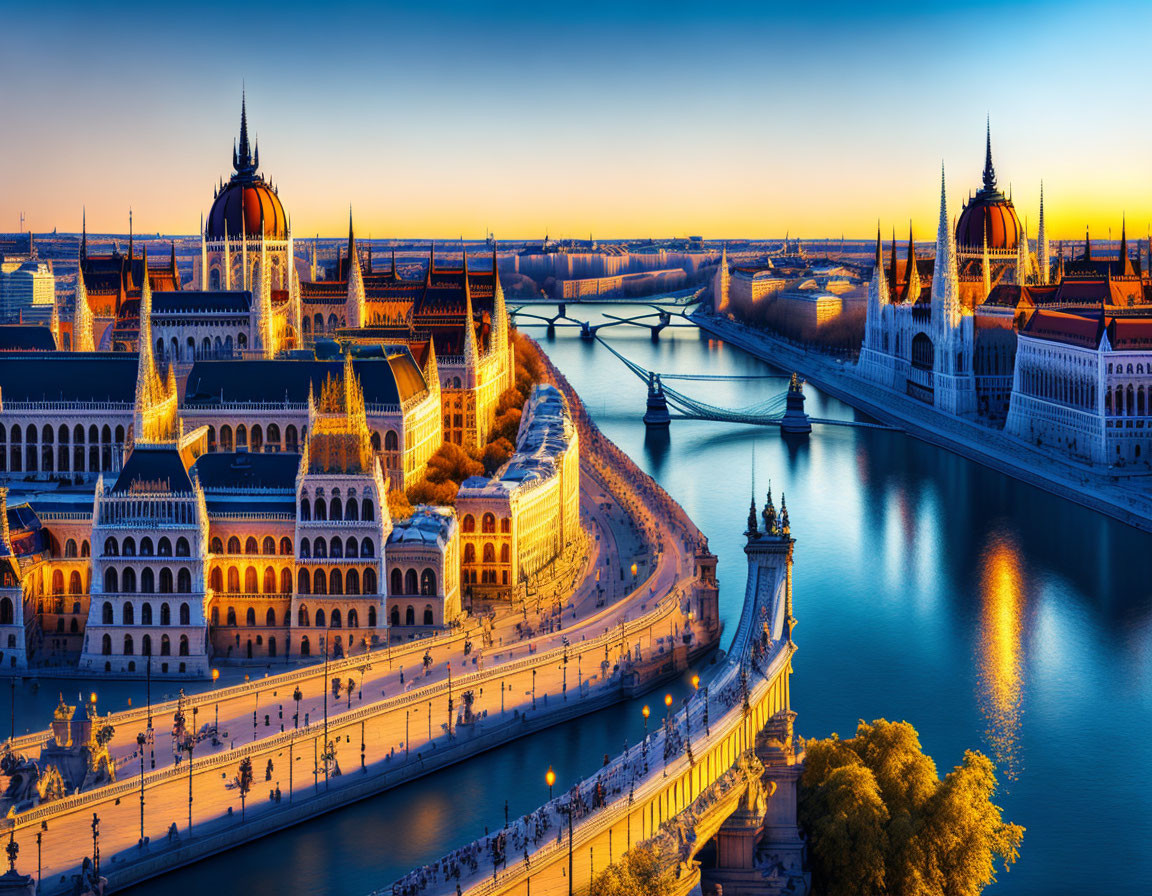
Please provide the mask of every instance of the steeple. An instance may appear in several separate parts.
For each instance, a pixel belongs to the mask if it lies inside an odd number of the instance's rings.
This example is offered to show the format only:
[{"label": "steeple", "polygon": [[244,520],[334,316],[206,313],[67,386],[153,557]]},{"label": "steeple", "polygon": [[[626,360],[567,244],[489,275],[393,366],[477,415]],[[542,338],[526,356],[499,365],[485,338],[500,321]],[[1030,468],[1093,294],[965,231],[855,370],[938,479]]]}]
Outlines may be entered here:
[{"label": "steeple", "polygon": [[435,350],[434,339],[429,335],[428,357],[425,366],[424,373],[427,386],[430,390],[439,390],[438,365]]},{"label": "steeple", "polygon": [[133,223],[132,210],[130,206],[129,211],[129,249],[128,253],[129,261],[133,259],[134,252]]},{"label": "steeple", "polygon": [[143,259],[143,280],[141,288],[139,336],[138,341],[138,365],[133,428],[133,440],[134,444],[168,442],[176,438],[176,393],[168,390],[158,375],[153,354],[151,321],[152,297],[146,250]]},{"label": "steeple", "polygon": [[1084,261],[1088,262],[1092,260],[1091,255],[1091,245],[1089,231],[1088,227],[1086,226],[1085,248],[1084,255]]},{"label": "steeple", "polygon": [[984,189],[988,191],[995,191],[996,187],[996,178],[992,160],[990,136],[990,115],[986,122],[986,155],[983,176],[983,181]]},{"label": "steeple", "polygon": [[246,91],[242,90],[242,105],[239,148],[234,147],[233,160],[233,167],[237,174],[246,175],[254,173],[258,163],[253,160],[250,149],[246,113]]},{"label": "steeple", "polygon": [[911,220],[909,226],[909,234],[907,254],[905,287],[901,297],[903,302],[914,303],[918,300],[922,291],[922,286],[919,276]]},{"label": "steeple", "polygon": [[879,221],[878,224],[873,275],[868,290],[868,296],[866,340],[870,348],[881,349],[882,331],[881,312],[884,305],[890,304],[890,295],[883,265],[882,246]]},{"label": "steeple", "polygon": [[726,253],[726,242],[722,247],[722,253],[713,282],[713,304],[715,311],[722,313],[726,311],[729,305],[730,283],[730,275]]},{"label": "steeple", "polygon": [[468,279],[467,260],[465,252],[463,268],[463,290],[465,299],[464,326],[464,340],[463,351],[465,367],[473,371],[479,366],[479,354],[475,331],[475,326],[472,301]]},{"label": "steeple", "polygon": [[1046,229],[1044,209],[1043,182],[1040,184],[1040,204],[1038,238],[1038,263],[1039,283],[1046,286],[1049,282],[1050,248]]},{"label": "steeple", "polygon": [[[937,332],[937,339],[948,339],[960,323],[961,313],[958,274],[954,232],[948,217],[944,166],[941,165],[941,188],[940,211],[933,280],[931,310],[933,324]],[[943,356],[938,341],[936,352],[937,359]]]},{"label": "steeple", "polygon": [[72,345],[74,351],[88,352],[94,351],[93,336],[93,321],[90,307],[88,301],[82,267],[78,267],[74,306]]},{"label": "steeple", "polygon": [[80,261],[82,262],[86,259],[87,253],[86,222],[86,206],[82,210],[82,237],[80,245]]},{"label": "steeple", "polygon": [[897,245],[894,226],[893,225],[890,252],[890,262],[888,278],[888,288],[890,297],[895,297],[897,294],[898,283],[897,272]]},{"label": "steeple", "polygon": [[777,523],[776,512],[772,496],[771,487],[770,482],[765,503],[761,514],[764,524],[764,534],[771,535],[776,533]]},{"label": "steeple", "polygon": [[1018,238],[1016,272],[1016,280],[1018,284],[1022,286],[1027,284],[1030,272],[1030,252],[1027,233],[1027,221]]},{"label": "steeple", "polygon": [[346,311],[347,326],[351,328],[358,328],[365,326],[365,306],[366,300],[363,276],[352,228],[351,208],[350,210],[349,223],[348,269]]},{"label": "steeple", "polygon": [[1119,250],[1119,259],[1118,272],[1120,276],[1134,276],[1135,272],[1132,265],[1131,258],[1129,257],[1126,236],[1126,215],[1122,220],[1122,233]]},{"label": "steeple", "polygon": [[391,275],[392,279],[396,279],[397,275],[396,260],[396,250],[393,245],[391,252]]}]

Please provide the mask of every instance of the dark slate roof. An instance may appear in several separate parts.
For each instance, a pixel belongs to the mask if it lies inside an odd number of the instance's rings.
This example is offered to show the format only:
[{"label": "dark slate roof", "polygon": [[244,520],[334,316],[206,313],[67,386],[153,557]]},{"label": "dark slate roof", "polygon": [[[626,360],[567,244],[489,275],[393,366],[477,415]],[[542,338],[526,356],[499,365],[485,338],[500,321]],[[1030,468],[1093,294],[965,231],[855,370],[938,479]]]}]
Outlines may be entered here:
[{"label": "dark slate roof", "polygon": [[[307,402],[310,387],[317,397],[327,376],[340,377],[344,368],[342,360],[240,360],[196,361],[188,377],[184,404],[189,407],[211,406],[222,402]],[[423,392],[427,388],[423,376],[409,353],[404,352],[387,359],[353,360],[353,367],[360,381],[366,404],[398,404]]]},{"label": "dark slate roof", "polygon": [[295,497],[270,499],[264,496],[247,498],[241,503],[229,497],[213,497],[206,495],[205,502],[206,508],[210,516],[225,516],[241,512],[265,513],[269,514],[278,513],[294,516],[296,512]]},{"label": "dark slate roof", "polygon": [[206,453],[198,458],[193,468],[206,492],[221,489],[281,489],[294,493],[296,476],[300,465],[300,455],[295,453],[237,452]]},{"label": "dark slate roof", "polygon": [[8,508],[7,517],[12,545],[12,554],[19,556],[27,556],[42,553],[45,547],[45,541],[41,521],[31,507],[26,503]]},{"label": "dark slate roof", "polygon": [[5,401],[26,402],[43,401],[66,401],[89,402],[105,401],[134,403],[138,363],[135,355],[121,353],[85,354],[66,352],[36,352],[32,353],[0,355],[0,393]]},{"label": "dark slate roof", "polygon": [[55,351],[57,347],[51,329],[45,326],[25,325],[5,325],[0,327],[0,351]]},{"label": "dark slate roof", "polygon": [[198,312],[219,313],[249,313],[252,300],[251,291],[222,291],[182,290],[171,292],[154,292],[152,298],[152,306],[153,314],[181,314]]},{"label": "dark slate roof", "polygon": [[139,446],[134,448],[111,491],[116,494],[131,491],[134,486],[146,491],[160,491],[167,490],[177,493],[190,493],[192,489],[191,481],[179,452],[174,445],[166,446]]}]

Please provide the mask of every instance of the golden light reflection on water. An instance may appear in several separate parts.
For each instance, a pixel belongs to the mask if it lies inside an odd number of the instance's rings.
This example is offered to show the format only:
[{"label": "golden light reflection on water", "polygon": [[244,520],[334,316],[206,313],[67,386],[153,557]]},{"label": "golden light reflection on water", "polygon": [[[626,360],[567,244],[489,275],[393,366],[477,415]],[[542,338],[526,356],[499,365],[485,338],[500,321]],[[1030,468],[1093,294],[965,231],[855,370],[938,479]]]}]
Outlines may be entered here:
[{"label": "golden light reflection on water", "polygon": [[979,652],[980,703],[986,723],[985,735],[997,764],[1009,780],[1016,780],[1020,770],[1020,731],[1023,682],[1022,623],[1025,607],[1022,563],[1019,549],[1009,536],[996,535],[986,549],[982,559],[981,590],[981,634]]}]

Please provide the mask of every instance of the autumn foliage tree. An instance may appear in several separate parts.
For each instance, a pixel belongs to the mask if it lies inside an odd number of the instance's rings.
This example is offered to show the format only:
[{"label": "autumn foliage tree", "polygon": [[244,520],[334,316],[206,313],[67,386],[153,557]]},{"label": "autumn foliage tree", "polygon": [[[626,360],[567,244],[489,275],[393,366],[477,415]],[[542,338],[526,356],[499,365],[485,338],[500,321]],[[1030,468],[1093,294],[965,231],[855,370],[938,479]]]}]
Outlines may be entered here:
[{"label": "autumn foliage tree", "polygon": [[644,844],[627,851],[621,859],[611,865],[594,878],[590,892],[598,896],[670,896],[675,890],[675,860],[661,855],[650,845]]},{"label": "autumn foliage tree", "polygon": [[809,838],[815,890],[830,896],[975,896],[995,880],[998,860],[1006,870],[1018,857],[1024,827],[1003,821],[1000,808],[992,802],[997,783],[992,762],[980,752],[966,751],[963,762],[940,780],[934,761],[923,753],[916,730],[909,723],[878,720],[870,724],[860,721],[855,737],[843,741],[837,736],[805,743],[807,757],[799,795],[799,819]]}]

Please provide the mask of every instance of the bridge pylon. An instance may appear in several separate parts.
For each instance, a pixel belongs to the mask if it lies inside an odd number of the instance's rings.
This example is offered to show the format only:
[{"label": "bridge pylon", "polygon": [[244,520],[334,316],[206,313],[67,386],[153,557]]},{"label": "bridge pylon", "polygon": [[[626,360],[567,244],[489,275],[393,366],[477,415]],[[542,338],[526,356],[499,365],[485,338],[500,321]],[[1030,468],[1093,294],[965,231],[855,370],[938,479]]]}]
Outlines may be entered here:
[{"label": "bridge pylon", "polygon": [[663,390],[659,375],[654,373],[649,373],[646,412],[643,418],[645,425],[650,429],[668,429],[671,420],[666,397]]},{"label": "bridge pylon", "polygon": [[810,418],[804,410],[805,398],[803,390],[803,382],[796,373],[793,373],[790,382],[786,397],[786,408],[780,425],[782,434],[809,434],[812,428]]}]

